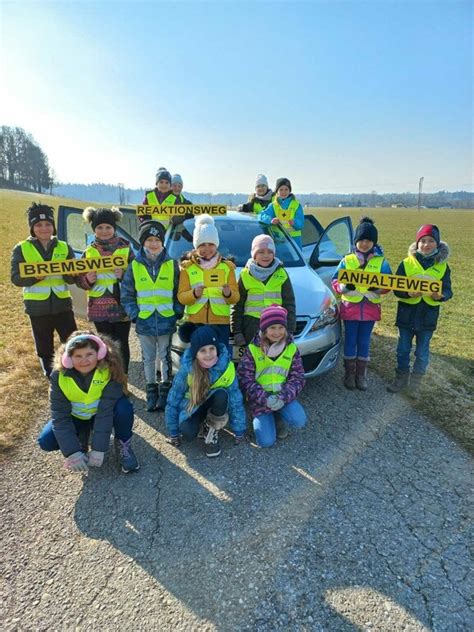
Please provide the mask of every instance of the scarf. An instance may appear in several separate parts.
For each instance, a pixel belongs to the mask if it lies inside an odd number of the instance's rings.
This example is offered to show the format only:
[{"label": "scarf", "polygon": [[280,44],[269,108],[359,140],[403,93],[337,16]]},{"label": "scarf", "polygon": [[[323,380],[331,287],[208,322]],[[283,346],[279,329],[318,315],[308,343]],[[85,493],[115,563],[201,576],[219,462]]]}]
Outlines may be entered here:
[{"label": "scarf", "polygon": [[275,271],[280,265],[282,265],[280,260],[276,256],[273,262],[270,266],[266,267],[259,266],[254,259],[250,258],[247,262],[246,267],[254,278],[262,282],[266,281]]},{"label": "scarf", "polygon": [[117,248],[120,241],[120,237],[115,236],[110,239],[106,240],[95,238],[94,243],[91,245],[97,244],[95,245],[100,246],[100,250],[113,253]]},{"label": "scarf", "polygon": [[199,257],[198,264],[201,268],[206,270],[214,268],[217,264],[220,256],[217,252],[211,259],[207,260],[203,259],[204,258]]},{"label": "scarf", "polygon": [[263,344],[263,350],[265,354],[270,358],[277,358],[283,352],[287,345],[287,336],[285,335],[281,341],[276,343],[269,344],[266,340]]},{"label": "scarf", "polygon": [[258,201],[267,202],[271,202],[273,194],[273,191],[269,188],[266,193],[262,196],[257,196],[259,195],[254,194],[253,200]]},{"label": "scarf", "polygon": [[203,368],[209,369],[216,365],[218,360],[218,356],[216,354],[216,356],[213,360],[207,361],[200,361],[202,360],[198,359],[198,364]]},{"label": "scarf", "polygon": [[143,247],[143,251],[146,259],[155,264],[161,261],[164,257],[165,253],[165,249],[163,248],[160,252],[156,254],[152,254],[148,249],[148,248]]}]

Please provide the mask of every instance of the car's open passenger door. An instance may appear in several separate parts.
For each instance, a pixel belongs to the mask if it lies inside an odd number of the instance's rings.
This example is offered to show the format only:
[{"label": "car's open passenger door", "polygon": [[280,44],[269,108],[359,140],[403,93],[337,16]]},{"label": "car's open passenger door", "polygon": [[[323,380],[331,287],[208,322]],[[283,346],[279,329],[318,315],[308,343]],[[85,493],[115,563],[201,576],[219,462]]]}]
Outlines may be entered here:
[{"label": "car's open passenger door", "polygon": [[335,220],[327,226],[313,250],[309,259],[309,265],[316,270],[318,274],[329,288],[331,288],[331,280],[337,266],[342,258],[351,251],[353,239],[353,230],[351,217],[347,216]]}]

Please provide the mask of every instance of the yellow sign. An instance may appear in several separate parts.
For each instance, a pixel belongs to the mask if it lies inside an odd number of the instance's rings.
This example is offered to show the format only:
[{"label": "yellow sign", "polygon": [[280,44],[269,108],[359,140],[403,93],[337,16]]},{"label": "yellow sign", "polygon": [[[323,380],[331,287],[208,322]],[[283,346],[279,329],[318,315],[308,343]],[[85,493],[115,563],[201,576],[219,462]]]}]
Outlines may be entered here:
[{"label": "yellow sign", "polygon": [[207,214],[212,215],[226,215],[227,211],[227,207],[223,205],[143,205],[136,205],[136,212],[137,216],[154,216],[154,215],[167,217],[178,216],[183,216],[188,213],[195,215]]},{"label": "yellow sign", "polygon": [[441,294],[442,282],[431,277],[409,277],[398,275],[366,272],[363,270],[351,270],[341,269],[338,273],[338,282],[346,284],[351,284],[364,287],[374,287],[380,289],[394,290],[406,292],[419,292],[422,294],[430,295],[437,292]]},{"label": "yellow sign", "polygon": [[128,265],[127,257],[120,255],[108,255],[110,256],[75,259],[71,259],[30,263],[19,263],[20,278],[26,278],[56,275],[77,275],[93,271],[97,272],[102,271],[112,271],[116,268],[126,268]]},{"label": "yellow sign", "polygon": [[212,269],[204,270],[203,273],[204,283],[205,287],[222,287],[225,283],[225,271],[221,269],[216,270]]}]

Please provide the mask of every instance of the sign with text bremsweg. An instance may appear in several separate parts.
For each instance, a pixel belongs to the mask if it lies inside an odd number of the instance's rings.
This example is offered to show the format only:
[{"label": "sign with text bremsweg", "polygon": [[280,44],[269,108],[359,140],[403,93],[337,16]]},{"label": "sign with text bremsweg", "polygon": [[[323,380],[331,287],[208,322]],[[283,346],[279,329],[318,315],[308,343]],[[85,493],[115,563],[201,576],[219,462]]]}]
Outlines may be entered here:
[{"label": "sign with text bremsweg", "polygon": [[55,275],[77,275],[87,273],[93,271],[95,272],[112,271],[116,268],[126,268],[128,265],[127,257],[120,255],[108,255],[110,256],[62,260],[37,262],[31,263],[27,262],[19,264],[20,276],[22,278],[41,277]]}]

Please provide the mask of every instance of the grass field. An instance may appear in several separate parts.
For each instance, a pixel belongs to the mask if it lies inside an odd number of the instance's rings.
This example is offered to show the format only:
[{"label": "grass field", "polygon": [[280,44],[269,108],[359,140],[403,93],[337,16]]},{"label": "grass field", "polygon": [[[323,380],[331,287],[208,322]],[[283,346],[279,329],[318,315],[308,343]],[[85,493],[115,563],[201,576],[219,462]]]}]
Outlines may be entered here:
[{"label": "grass field", "polygon": [[[432,341],[432,362],[423,386],[422,397],[413,404],[432,418],[434,422],[471,450],[474,444],[473,404],[472,395],[473,389],[472,300],[474,285],[470,263],[470,252],[474,223],[474,212],[450,210],[374,209],[332,209],[311,209],[323,225],[342,215],[350,215],[355,226],[362,214],[373,216],[379,231],[379,240],[394,271],[400,260],[406,256],[408,246],[414,239],[418,227],[424,223],[437,223],[441,230],[441,236],[450,246],[454,298],[443,306],[439,324]],[[40,371],[33,345],[28,318],[24,315],[20,289],[10,284],[10,254],[14,245],[29,234],[24,212],[31,202],[41,200],[53,206],[73,202],[65,199],[0,189],[0,220],[4,233],[4,242],[1,252],[0,293],[0,449],[8,448],[22,438],[37,412],[47,404],[47,383]],[[391,294],[383,302],[383,320],[377,325],[372,346],[372,367],[388,381],[393,378],[397,331],[394,325],[396,300]],[[85,204],[74,201],[74,206]]]}]

